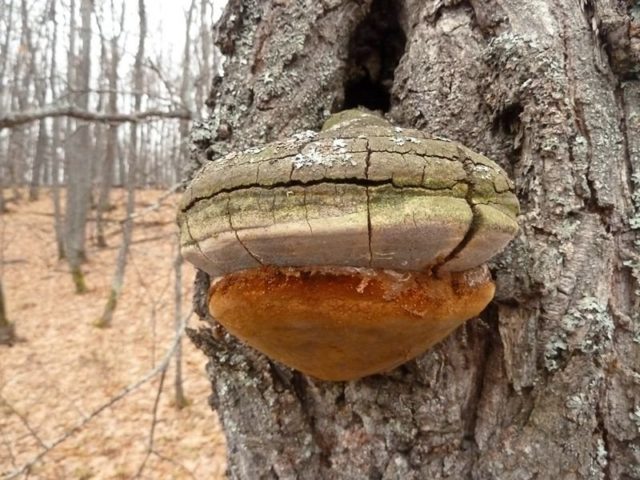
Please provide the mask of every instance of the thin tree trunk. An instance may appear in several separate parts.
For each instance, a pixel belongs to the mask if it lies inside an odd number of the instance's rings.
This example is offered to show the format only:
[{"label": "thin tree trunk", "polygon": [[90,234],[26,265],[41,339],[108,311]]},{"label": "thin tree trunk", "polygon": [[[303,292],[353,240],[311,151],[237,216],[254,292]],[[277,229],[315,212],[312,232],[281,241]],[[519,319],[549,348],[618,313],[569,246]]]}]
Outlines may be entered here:
[{"label": "thin tree trunk", "polygon": [[0,214],[3,214],[7,212],[5,196],[4,195],[4,187],[5,189],[3,178],[4,173],[3,171],[4,169],[2,163],[0,163]]},{"label": "thin tree trunk", "polygon": [[123,187],[126,183],[126,168],[125,163],[126,147],[117,145],[118,172],[118,176],[117,185],[119,187]]},{"label": "thin tree trunk", "polygon": [[[54,212],[54,223],[55,235],[58,259],[63,259],[65,256],[64,241],[64,221],[62,213],[60,194],[60,156],[59,152],[61,123],[59,118],[54,118],[52,128],[52,150],[51,154],[52,158],[51,173],[52,197]],[[49,13],[49,19],[53,24],[53,29],[51,47],[51,56],[49,78],[49,85],[52,98],[57,98],[58,93],[56,80],[57,70],[57,41],[58,37],[57,8],[57,0],[52,0]]]},{"label": "thin tree trunk", "polygon": [[[196,5],[195,0],[192,0],[186,16],[186,27],[185,42],[183,54],[182,75],[182,80],[180,90],[180,97],[182,102],[190,111],[194,111],[192,98],[189,93],[189,88],[191,84],[191,43],[190,32],[194,10]],[[183,165],[188,161],[189,151],[188,141],[190,125],[187,120],[181,120],[179,125],[180,141],[180,157]]]},{"label": "thin tree trunk", "polygon": [[[32,166],[32,171],[29,192],[29,200],[34,201],[38,199],[39,195],[39,188],[43,179],[47,154],[49,143],[46,120],[42,118],[38,123],[38,129],[35,154]],[[46,75],[47,65],[46,60],[47,56],[44,50],[36,70],[36,53],[35,49],[31,52],[32,60],[32,65],[31,70],[35,78],[35,95],[38,107],[43,108],[46,102],[46,87],[47,89]],[[36,75],[37,71],[41,74]]]},{"label": "thin tree trunk", "polygon": [[[113,123],[108,126],[105,162],[102,164],[102,171],[99,196],[96,215],[97,243],[99,247],[106,247],[106,242],[104,234],[104,224],[103,219],[104,213],[110,208],[110,193],[113,181],[115,161],[118,138],[118,124]],[[119,42],[120,34],[111,37],[110,42],[110,52],[111,56],[109,64],[108,75],[108,86],[109,90],[108,111],[113,114],[117,113],[118,68],[120,59],[119,50]],[[124,2],[122,5],[120,25],[120,32],[122,32],[123,28],[125,7]]]},{"label": "thin tree trunk", "polygon": [[212,26],[210,25],[211,13],[211,4],[209,0],[200,0],[200,22],[199,43],[201,47],[202,56],[201,61],[201,65],[197,85],[195,102],[198,107],[194,113],[196,113],[205,104],[211,84],[211,76],[216,72],[211,68],[212,58],[212,41],[213,37]]},{"label": "thin tree trunk", "polygon": [[[44,171],[44,169],[49,139],[47,133],[46,122],[44,119],[39,121],[38,126],[38,132],[36,146],[36,151],[32,171],[32,175],[29,192],[29,201],[36,201],[39,197],[39,189]],[[44,95],[43,97],[43,104],[44,102]]]},{"label": "thin tree trunk", "polygon": [[[97,192],[91,189],[91,207],[96,210],[96,217],[99,206],[103,180],[103,172],[105,161],[108,137],[106,134],[108,126],[101,123],[92,123],[93,141],[93,149],[94,154],[91,159],[91,172],[90,174],[92,186],[97,185]],[[107,84],[108,80],[108,51],[106,38],[102,25],[104,18],[104,1],[96,5],[94,3],[94,15],[100,39],[100,59],[98,63],[100,74],[97,80],[97,102],[95,108],[95,112],[104,113],[106,103],[108,109],[108,88]],[[96,233],[96,242],[99,246],[99,241]]]},{"label": "thin tree trunk", "polygon": [[64,221],[61,204],[60,191],[60,178],[61,174],[60,167],[60,157],[59,153],[60,143],[59,137],[60,123],[58,119],[54,119],[53,124],[52,133],[53,137],[52,146],[52,199],[54,210],[54,224],[57,255],[59,260],[65,259],[64,236]]},{"label": "thin tree trunk", "polygon": [[[498,285],[494,302],[479,318],[468,322],[438,346],[394,371],[351,382],[321,382],[276,364],[225,334],[217,335],[205,326],[189,335],[206,354],[213,391],[211,401],[226,428],[230,478],[329,479],[640,479],[639,285],[640,185],[631,180],[640,178],[640,82],[637,77],[639,20],[633,2],[541,0],[526,2],[512,0],[311,2],[231,0],[221,21],[217,42],[227,59],[224,78],[216,93],[212,119],[192,132],[195,167],[216,152],[222,153],[287,136],[298,130],[317,129],[328,113],[349,104],[388,105],[387,116],[397,124],[456,140],[496,160],[513,177],[522,208],[520,236],[490,265]],[[194,298],[201,316],[206,316],[207,278],[199,274]],[[362,72],[381,64],[376,89],[361,89]],[[402,45],[396,59],[391,45]]]},{"label": "thin tree trunk", "polygon": [[[16,339],[15,332],[15,328],[13,323],[9,321],[7,313],[2,281],[4,270],[3,266],[4,264],[4,252],[0,249],[0,345],[12,345]],[[0,232],[1,233],[4,237],[4,232]]]},{"label": "thin tree trunk", "polygon": [[[71,138],[67,138],[66,150],[69,154],[66,208],[65,250],[76,292],[80,294],[88,291],[81,266],[86,257],[85,247],[87,218],[90,201],[91,174],[90,153],[90,145],[91,141],[89,126],[86,122],[80,122]],[[92,4],[91,0],[81,0],[81,35],[82,45],[79,63],[77,67],[77,86],[80,91],[75,103],[79,108],[87,110],[89,103],[89,89],[91,65],[91,38],[92,34],[91,21]]]},{"label": "thin tree trunk", "polygon": [[6,180],[8,172],[7,163],[6,159],[8,158],[9,148],[9,143],[7,140],[7,148],[3,148],[5,142],[0,141],[0,149],[2,153],[0,157],[0,214],[6,213],[7,211],[5,196]]},{"label": "thin tree trunk", "polygon": [[[127,197],[126,216],[122,226],[123,236],[118,255],[115,272],[109,297],[102,315],[96,323],[96,327],[103,328],[111,326],[113,316],[124,281],[127,259],[132,236],[137,164],[138,154],[138,125],[133,122],[130,126],[131,131],[127,186]],[[139,30],[139,41],[134,66],[134,87],[135,91],[134,110],[140,112],[142,100],[143,77],[142,62],[144,58],[145,44],[147,29],[147,20],[144,0],[138,0]]]},{"label": "thin tree trunk", "polygon": [[[175,275],[174,288],[175,306],[174,327],[178,336],[182,323],[182,266],[183,260],[178,250],[174,263],[174,271]],[[181,409],[185,407],[189,404],[184,392],[182,376],[182,340],[179,338],[175,354],[175,369],[176,367],[174,382],[175,395],[174,399],[176,408]]]},{"label": "thin tree trunk", "polygon": [[[34,55],[32,41],[31,23],[28,17],[28,8],[26,0],[21,0],[20,7],[21,34],[20,41],[23,46],[15,61],[13,74],[12,99],[12,109],[26,110],[29,105],[28,95],[34,76]],[[9,135],[9,154],[7,160],[9,171],[9,180],[13,190],[13,195],[16,200],[22,198],[18,187],[23,185],[25,181],[25,175],[29,146],[29,132],[27,127],[20,127],[12,130]]]},{"label": "thin tree trunk", "polygon": [[[4,35],[3,43],[0,48],[0,106],[5,108],[6,80],[6,75],[8,60],[8,50],[14,24],[13,19],[13,2],[9,2],[7,9],[2,13],[6,16],[5,21],[7,26]],[[3,144],[5,142],[0,142],[0,148],[3,154],[0,158],[0,214],[6,213],[6,205],[4,191],[7,184],[8,170],[8,151],[4,151]],[[7,143],[7,149],[10,147]]]},{"label": "thin tree trunk", "polygon": [[6,311],[4,294],[2,284],[2,280],[0,277],[0,345],[12,345],[15,340],[15,332],[13,324],[9,320]]},{"label": "thin tree trunk", "polygon": [[5,21],[6,25],[6,29],[4,33],[4,37],[2,45],[0,48],[0,101],[4,101],[4,97],[6,89],[6,73],[8,61],[8,51],[13,28],[14,23],[13,20],[13,10],[14,2],[8,2],[8,6],[3,15],[6,15]]}]

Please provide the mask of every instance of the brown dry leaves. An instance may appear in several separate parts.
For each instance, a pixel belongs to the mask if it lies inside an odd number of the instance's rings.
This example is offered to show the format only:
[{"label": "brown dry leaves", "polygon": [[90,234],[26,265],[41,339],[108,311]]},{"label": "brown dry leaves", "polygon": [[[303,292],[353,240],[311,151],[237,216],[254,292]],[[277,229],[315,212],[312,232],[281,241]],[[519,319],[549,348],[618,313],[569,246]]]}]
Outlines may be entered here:
[{"label": "brown dry leaves", "polygon": [[[12,409],[20,413],[45,444],[62,434],[125,387],[139,379],[161,359],[173,339],[173,262],[176,253],[175,222],[177,195],[167,198],[160,208],[135,219],[134,236],[122,295],[111,329],[101,330],[92,326],[104,307],[121,236],[118,220],[123,218],[124,192],[116,191],[113,198],[118,208],[109,214],[107,230],[109,248],[100,250],[93,245],[94,223],[89,223],[88,260],[84,267],[90,292],[81,296],[75,295],[66,263],[57,260],[53,229],[52,204],[49,194],[44,191],[39,201],[11,203],[9,214],[0,215],[0,265],[10,321],[15,322],[18,335],[25,340],[10,348],[0,346],[0,475],[9,472],[33,458],[43,448]],[[224,439],[217,418],[206,403],[210,388],[204,372],[204,357],[186,339],[183,343],[183,372],[185,392],[191,404],[181,411],[173,407],[173,362],[167,374],[158,412],[155,447],[162,457],[152,454],[141,478],[184,478],[209,479],[224,478],[225,462]],[[92,421],[79,433],[52,451],[33,469],[29,478],[52,479],[89,479],[132,478],[145,455],[152,416],[152,408],[159,381],[157,377]],[[183,270],[183,311],[190,309],[193,268],[185,263]],[[157,201],[162,191],[138,191],[137,212]]]}]

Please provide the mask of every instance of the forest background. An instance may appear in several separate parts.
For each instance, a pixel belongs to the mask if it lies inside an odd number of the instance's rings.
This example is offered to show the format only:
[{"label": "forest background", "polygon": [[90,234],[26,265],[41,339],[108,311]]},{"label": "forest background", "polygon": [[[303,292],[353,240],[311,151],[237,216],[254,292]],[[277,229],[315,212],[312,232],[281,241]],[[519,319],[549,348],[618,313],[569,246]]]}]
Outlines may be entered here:
[{"label": "forest background", "polygon": [[191,126],[206,114],[206,98],[217,75],[222,75],[223,59],[213,44],[213,27],[225,3],[214,0],[184,0],[173,2],[106,0],[1,0],[0,5],[0,478],[65,478],[218,478],[224,476],[224,441],[216,419],[206,403],[209,384],[204,374],[202,357],[181,337],[190,320],[192,268],[182,265],[177,249],[175,210],[183,167],[189,154],[188,137]]}]

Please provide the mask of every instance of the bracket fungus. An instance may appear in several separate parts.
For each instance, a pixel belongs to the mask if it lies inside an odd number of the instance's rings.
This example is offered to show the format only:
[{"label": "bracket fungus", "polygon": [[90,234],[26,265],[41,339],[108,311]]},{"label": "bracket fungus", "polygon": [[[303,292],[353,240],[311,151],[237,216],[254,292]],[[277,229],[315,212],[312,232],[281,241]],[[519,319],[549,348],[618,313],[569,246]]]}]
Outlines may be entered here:
[{"label": "bracket fungus", "polygon": [[511,180],[497,164],[457,143],[429,137],[421,131],[395,127],[382,118],[365,110],[348,110],[329,117],[321,132],[301,132],[286,140],[230,154],[203,167],[185,191],[178,216],[183,257],[213,277],[209,300],[211,315],[236,336],[276,360],[323,380],[347,380],[389,370],[424,352],[466,320],[479,314],[494,296],[494,285],[485,262],[502,250],[518,231],[516,220],[519,208]]}]

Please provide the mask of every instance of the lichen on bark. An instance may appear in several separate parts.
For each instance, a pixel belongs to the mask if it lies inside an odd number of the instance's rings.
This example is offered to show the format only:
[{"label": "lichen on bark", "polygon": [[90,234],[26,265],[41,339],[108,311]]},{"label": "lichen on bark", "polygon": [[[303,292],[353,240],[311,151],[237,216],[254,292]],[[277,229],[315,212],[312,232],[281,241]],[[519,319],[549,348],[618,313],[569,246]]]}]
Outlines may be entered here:
[{"label": "lichen on bark", "polygon": [[[640,166],[638,127],[640,108],[637,53],[639,25],[637,10],[632,1],[594,0],[571,2],[556,0],[422,1],[402,0],[397,13],[408,42],[390,87],[391,108],[386,116],[398,124],[457,141],[492,158],[513,178],[522,209],[520,236],[491,265],[497,283],[496,304],[430,352],[391,373],[342,384],[319,383],[269,361],[226,335],[204,329],[189,333],[209,358],[207,370],[212,382],[212,399],[227,433],[231,478],[467,478],[482,479],[563,478],[640,478],[640,436],[636,414],[640,403],[637,282],[631,262],[637,257],[638,232],[631,224],[637,214],[632,196]],[[290,136],[297,131],[318,130],[325,117],[342,106],[350,35],[366,16],[372,2],[231,0],[223,17],[218,41],[228,58],[225,77],[216,84],[212,118],[193,131],[194,163],[214,162],[220,155]]]}]

